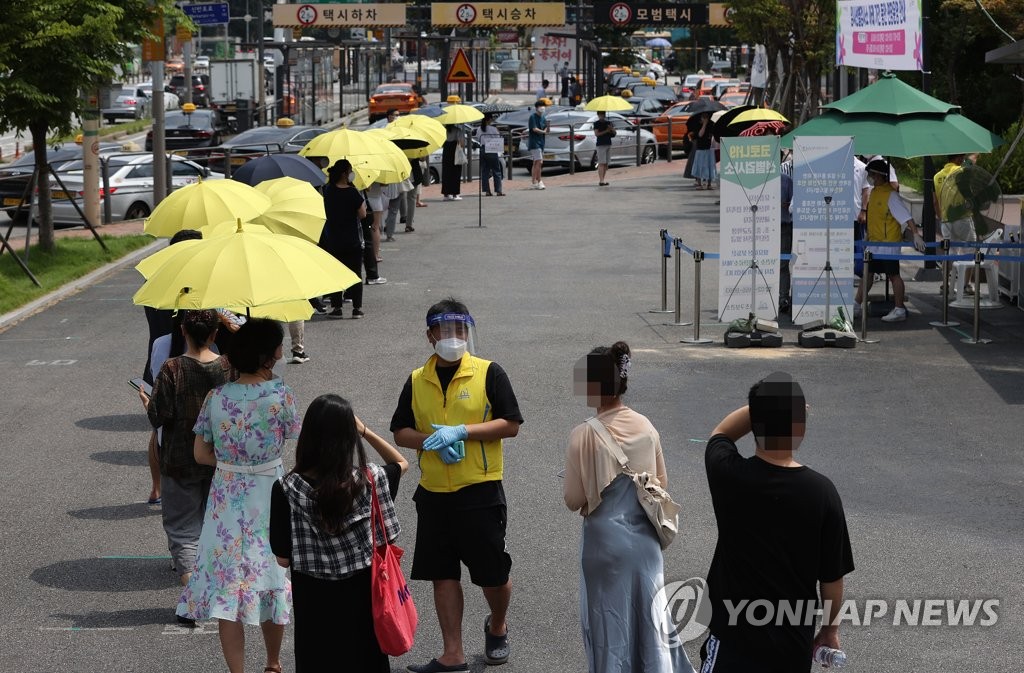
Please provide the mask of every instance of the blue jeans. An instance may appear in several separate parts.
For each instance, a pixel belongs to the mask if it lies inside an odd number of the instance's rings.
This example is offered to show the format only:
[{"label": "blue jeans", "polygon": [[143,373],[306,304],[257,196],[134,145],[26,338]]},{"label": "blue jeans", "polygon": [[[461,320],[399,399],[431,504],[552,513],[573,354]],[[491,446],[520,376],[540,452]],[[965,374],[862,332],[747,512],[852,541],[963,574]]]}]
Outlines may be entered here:
[{"label": "blue jeans", "polygon": [[486,153],[482,155],[483,160],[481,167],[480,176],[482,191],[486,193],[491,193],[490,186],[490,178],[493,173],[495,193],[502,193],[502,167],[498,154],[492,153]]}]

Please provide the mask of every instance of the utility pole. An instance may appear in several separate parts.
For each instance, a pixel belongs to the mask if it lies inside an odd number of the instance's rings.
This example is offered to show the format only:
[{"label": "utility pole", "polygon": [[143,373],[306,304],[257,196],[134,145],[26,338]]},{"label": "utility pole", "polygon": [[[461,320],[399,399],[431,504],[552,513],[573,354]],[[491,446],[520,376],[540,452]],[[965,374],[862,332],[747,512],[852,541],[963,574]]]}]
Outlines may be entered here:
[{"label": "utility pole", "polygon": [[[922,216],[925,242],[930,243],[936,241],[936,214],[934,210],[934,164],[931,156],[924,156],[923,161],[923,201]],[[932,94],[931,75],[931,38],[930,15],[932,7],[932,0],[921,0],[922,40],[922,92],[928,95]],[[915,276],[915,280],[922,281],[927,280],[932,281],[941,279],[941,272],[934,260],[927,260],[924,265]]]}]

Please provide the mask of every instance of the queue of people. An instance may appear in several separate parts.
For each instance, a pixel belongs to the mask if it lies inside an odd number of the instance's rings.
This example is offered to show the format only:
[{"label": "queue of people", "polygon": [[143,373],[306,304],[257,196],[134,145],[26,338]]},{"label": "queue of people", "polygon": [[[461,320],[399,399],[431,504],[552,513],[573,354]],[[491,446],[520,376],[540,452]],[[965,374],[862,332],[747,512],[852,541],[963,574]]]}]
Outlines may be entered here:
[{"label": "queue of people", "polygon": [[[350,402],[335,394],[320,395],[302,415],[295,395],[274,370],[283,357],[284,329],[276,320],[250,319],[233,332],[222,357],[213,350],[220,322],[215,311],[182,311],[177,319],[186,350],[162,363],[147,404],[150,421],[163,432],[159,451],[164,495],[163,525],[183,589],[175,611],[180,623],[217,619],[224,659],[231,673],[244,671],[245,624],[260,625],[267,673],[280,672],[284,628],[294,622],[296,671],[390,671],[390,661],[380,645],[371,596],[373,546],[394,543],[408,526],[394,499],[410,462],[397,447],[415,451],[419,482],[412,497],[417,513],[410,579],[431,584],[440,639],[438,656],[406,667],[412,673],[470,671],[463,629],[463,565],[488,608],[480,642],[485,663],[496,666],[510,660],[515,626],[510,616],[512,559],[506,542],[508,509],[504,486],[504,440],[517,437],[524,418],[505,368],[479,355],[475,322],[466,304],[448,297],[426,310],[424,338],[432,354],[405,379],[390,423],[393,445],[361,420]],[[709,635],[701,650],[705,672],[789,671],[808,666],[814,646],[840,647],[837,626],[827,621],[815,636],[809,623],[762,625],[728,620],[727,600],[832,600],[834,619],[853,560],[841,500],[828,478],[797,462],[794,456],[805,434],[808,410],[800,385],[785,374],[773,374],[751,387],[746,405],[727,415],[712,432],[705,451],[705,465],[720,537],[707,575],[712,611]],[[663,542],[638,496],[634,477],[641,473],[663,490],[670,487],[659,433],[651,420],[625,405],[634,354],[622,341],[586,353],[573,369],[577,395],[596,415],[572,430],[565,453],[564,504],[584,517],[580,556],[580,618],[589,671],[694,671],[682,644],[667,637],[656,607],[664,582]],[[752,433],[755,455],[742,458],[735,443]],[[284,445],[297,437],[295,466],[285,466]],[[373,501],[379,502],[380,526],[372,524]]]}]

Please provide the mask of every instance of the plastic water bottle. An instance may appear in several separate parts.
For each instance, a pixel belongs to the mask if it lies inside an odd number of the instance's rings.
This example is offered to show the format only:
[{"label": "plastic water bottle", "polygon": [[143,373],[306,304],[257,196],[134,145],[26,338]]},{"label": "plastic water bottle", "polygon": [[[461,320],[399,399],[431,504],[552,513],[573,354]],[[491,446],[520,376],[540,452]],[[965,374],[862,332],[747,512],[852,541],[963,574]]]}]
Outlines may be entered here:
[{"label": "plastic water bottle", "polygon": [[831,648],[824,646],[819,646],[814,650],[813,661],[826,667],[843,668],[847,661],[847,656],[843,650]]}]

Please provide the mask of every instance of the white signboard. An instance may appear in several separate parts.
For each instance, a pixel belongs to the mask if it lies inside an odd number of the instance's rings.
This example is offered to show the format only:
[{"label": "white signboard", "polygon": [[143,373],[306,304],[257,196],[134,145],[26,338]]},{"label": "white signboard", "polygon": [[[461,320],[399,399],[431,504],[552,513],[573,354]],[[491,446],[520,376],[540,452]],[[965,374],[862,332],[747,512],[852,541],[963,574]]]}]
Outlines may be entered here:
[{"label": "white signboard", "polygon": [[[846,317],[852,321],[854,265],[854,247],[853,224],[857,216],[854,204],[854,161],[853,138],[847,137],[798,137],[794,138],[793,197],[793,257],[790,264],[792,295],[792,318],[796,324],[805,324],[816,319],[829,320],[836,316],[838,306],[843,305]],[[823,273],[827,261],[831,264],[832,274]],[[830,307],[830,316],[825,315],[826,301]]]},{"label": "white signboard", "polygon": [[[552,36],[547,33],[571,34],[576,32],[575,26],[566,25],[561,27],[553,28],[537,28],[532,31],[532,49],[534,53],[534,72],[557,72],[568,61],[570,74],[574,74],[576,70],[576,40],[572,38]],[[561,82],[553,82],[556,89],[561,86]]]},{"label": "white signboard", "polygon": [[[780,139],[774,136],[723,138],[721,154],[720,258],[719,275],[719,319],[726,322],[747,317],[752,312],[759,318],[776,319],[778,314],[780,246]],[[751,308],[752,289],[756,289],[756,304]],[[757,268],[752,268],[752,260],[756,260]]]},{"label": "white signboard", "polygon": [[918,0],[837,0],[836,17],[836,55],[837,65],[900,71],[922,71],[922,21]]}]

